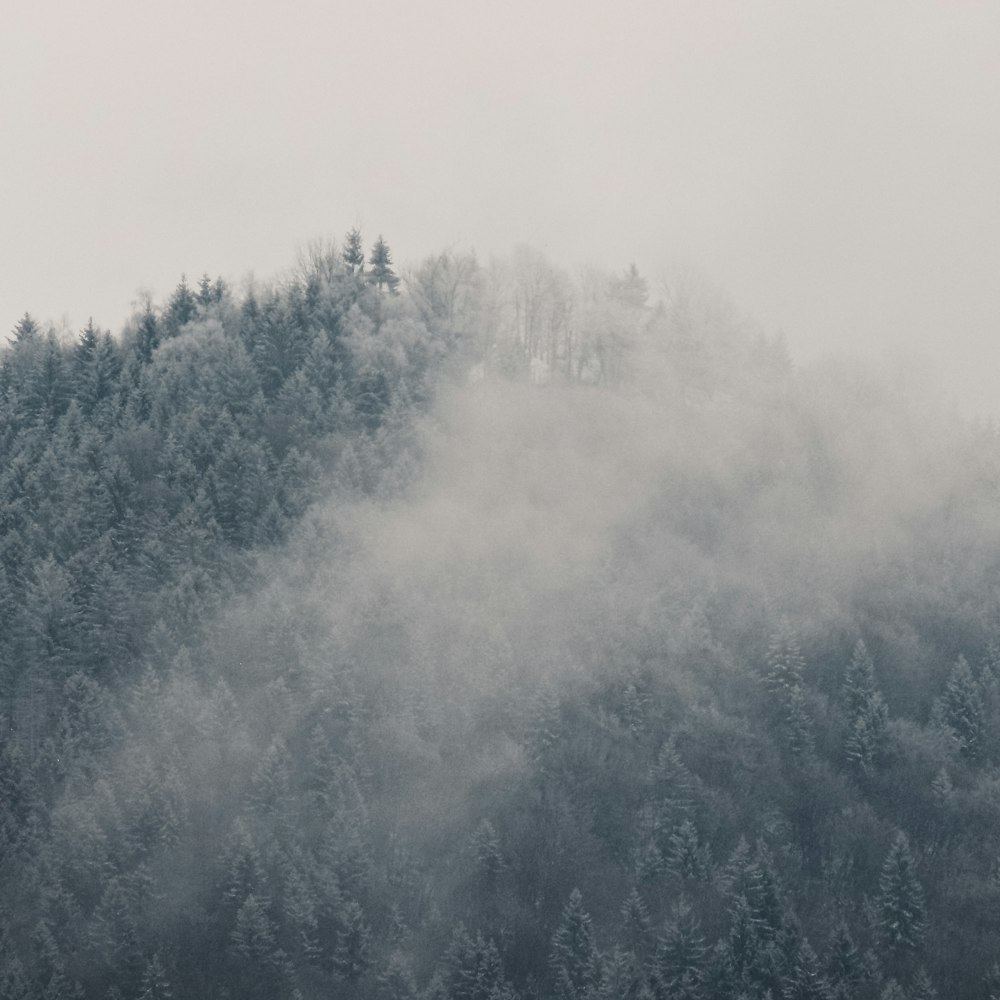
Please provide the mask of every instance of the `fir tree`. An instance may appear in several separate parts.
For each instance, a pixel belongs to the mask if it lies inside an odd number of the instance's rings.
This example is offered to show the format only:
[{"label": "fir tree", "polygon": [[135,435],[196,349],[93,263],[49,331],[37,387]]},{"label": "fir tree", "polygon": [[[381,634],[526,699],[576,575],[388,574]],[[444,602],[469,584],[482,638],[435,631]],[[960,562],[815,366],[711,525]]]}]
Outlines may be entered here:
[{"label": "fir tree", "polygon": [[393,264],[390,251],[381,234],[373,246],[369,260],[370,270],[367,279],[380,290],[386,288],[392,293],[396,292],[399,280],[393,269]]},{"label": "fir tree", "polygon": [[588,991],[599,981],[599,959],[590,917],[583,908],[582,896],[578,889],[573,889],[552,939],[549,961],[553,979],[555,996],[560,1000],[584,1000]]},{"label": "fir tree", "polygon": [[362,243],[362,235],[356,227],[350,230],[346,236],[342,253],[343,259],[351,274],[361,275],[364,271],[364,255]]},{"label": "fir tree", "polygon": [[862,961],[846,923],[840,922],[834,930],[829,944],[826,965],[826,975],[831,988],[832,1000],[850,1000],[858,994],[863,978]]},{"label": "fir tree", "polygon": [[138,996],[137,1000],[171,1000],[173,995],[164,969],[158,955],[154,954],[146,964],[141,983],[141,991]]},{"label": "fir tree", "polygon": [[955,740],[962,755],[972,759],[979,757],[982,750],[985,732],[985,714],[980,686],[963,656],[959,656],[950,674],[942,701],[944,719],[954,735]]},{"label": "fir tree", "polygon": [[815,953],[807,941],[803,941],[799,948],[792,968],[785,981],[782,993],[783,1000],[831,1000],[832,995],[829,984],[819,968],[819,963]]},{"label": "fir tree", "polygon": [[915,871],[915,863],[905,836],[901,831],[897,836],[884,863],[880,880],[879,909],[879,927],[882,940],[892,950],[915,950],[919,944],[926,926],[926,913],[923,891]]},{"label": "fir tree", "polygon": [[702,986],[705,970],[705,962],[708,951],[698,923],[686,899],[682,896],[674,906],[659,939],[655,967],[655,977],[666,995],[681,1000],[698,1000],[702,995]]}]

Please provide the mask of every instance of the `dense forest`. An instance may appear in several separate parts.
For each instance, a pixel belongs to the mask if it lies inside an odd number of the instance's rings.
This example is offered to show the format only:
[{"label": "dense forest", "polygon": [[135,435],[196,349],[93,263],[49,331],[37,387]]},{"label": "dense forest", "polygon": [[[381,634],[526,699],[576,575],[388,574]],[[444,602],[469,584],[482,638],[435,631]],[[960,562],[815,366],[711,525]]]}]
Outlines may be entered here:
[{"label": "dense forest", "polygon": [[446,252],[400,274],[382,237],[367,249],[355,230],[340,244],[312,244],[283,279],[237,288],[209,277],[142,306],[116,336],[91,323],[72,339],[25,314],[0,361],[0,999],[350,1000],[915,1000],[1000,997],[1000,434],[954,413],[921,377],[840,359],[797,368],[779,339],[762,335],[704,280],[683,274],[652,293],[638,271],[567,273],[528,247],[490,264]]}]

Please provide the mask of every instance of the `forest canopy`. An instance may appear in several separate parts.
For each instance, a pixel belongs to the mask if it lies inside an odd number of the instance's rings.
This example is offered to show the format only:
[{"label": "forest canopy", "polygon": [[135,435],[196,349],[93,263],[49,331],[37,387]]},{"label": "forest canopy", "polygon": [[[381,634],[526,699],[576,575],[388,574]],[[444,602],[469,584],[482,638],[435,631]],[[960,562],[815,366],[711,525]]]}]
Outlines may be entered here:
[{"label": "forest canopy", "polygon": [[841,358],[802,369],[704,279],[682,274],[654,288],[634,267],[570,274],[530,247],[489,263],[448,251],[398,271],[388,243],[353,230],[341,244],[313,243],[283,280],[237,288],[207,275],[141,307],[116,335],[91,323],[71,339],[26,314],[0,359],[0,998],[357,998],[381,1000],[533,1000],[1000,997],[1000,435],[956,416],[924,381]]}]

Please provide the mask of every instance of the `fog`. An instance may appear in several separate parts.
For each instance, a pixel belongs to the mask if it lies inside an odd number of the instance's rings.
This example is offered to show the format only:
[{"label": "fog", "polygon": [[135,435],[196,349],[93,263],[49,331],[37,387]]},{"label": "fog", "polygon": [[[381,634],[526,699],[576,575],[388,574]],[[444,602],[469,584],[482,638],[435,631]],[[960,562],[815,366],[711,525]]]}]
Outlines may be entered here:
[{"label": "fog", "polygon": [[0,167],[8,196],[0,208],[0,328],[9,330],[25,310],[78,331],[89,318],[117,333],[144,287],[162,299],[182,274],[273,277],[303,241],[360,227],[369,234],[383,232],[403,264],[444,248],[475,249],[483,260],[526,241],[566,264],[621,268],[634,260],[655,286],[674,261],[689,260],[717,278],[770,333],[784,331],[800,360],[840,349],[877,356],[901,346],[927,356],[963,409],[994,413],[1000,246],[994,164],[1000,159],[1000,131],[990,101],[997,89],[1000,16],[991,4],[887,3],[685,2],[589,5],[585,11],[562,0],[485,10],[443,0],[420,8],[389,2],[378,9],[304,2],[293,11],[221,1],[160,8],[105,0],[73,12],[52,4],[12,4],[0,44],[0,120],[6,140]]}]

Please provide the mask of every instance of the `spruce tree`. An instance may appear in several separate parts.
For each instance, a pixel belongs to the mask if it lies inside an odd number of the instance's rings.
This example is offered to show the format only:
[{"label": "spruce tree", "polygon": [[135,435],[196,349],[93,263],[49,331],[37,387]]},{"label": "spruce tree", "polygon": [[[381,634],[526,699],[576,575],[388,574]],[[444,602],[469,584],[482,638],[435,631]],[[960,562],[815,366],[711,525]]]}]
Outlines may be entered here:
[{"label": "spruce tree", "polygon": [[962,755],[972,759],[979,757],[982,751],[985,733],[985,714],[980,687],[964,657],[960,655],[950,674],[942,701],[944,719],[954,735],[955,740]]},{"label": "spruce tree", "polygon": [[362,274],[364,270],[364,255],[362,241],[362,236],[359,230],[355,227],[347,233],[342,253],[343,259],[351,274]]},{"label": "spruce tree", "polygon": [[915,950],[919,944],[926,927],[926,911],[923,891],[916,874],[915,863],[905,834],[900,832],[893,843],[882,869],[878,902],[880,935],[886,946],[893,950]]},{"label": "spruce tree", "polygon": [[396,292],[399,280],[393,269],[393,264],[390,251],[381,234],[374,245],[369,259],[370,269],[367,279],[380,290],[386,288],[392,293]]},{"label": "spruce tree", "polygon": [[557,1000],[582,1000],[599,979],[599,959],[590,917],[583,908],[582,895],[578,889],[573,889],[552,939],[549,961],[554,987],[554,994]]},{"label": "spruce tree", "polygon": [[655,978],[665,994],[678,1000],[696,1000],[701,997],[708,949],[698,923],[686,899],[682,896],[674,906],[659,939],[655,967]]}]

